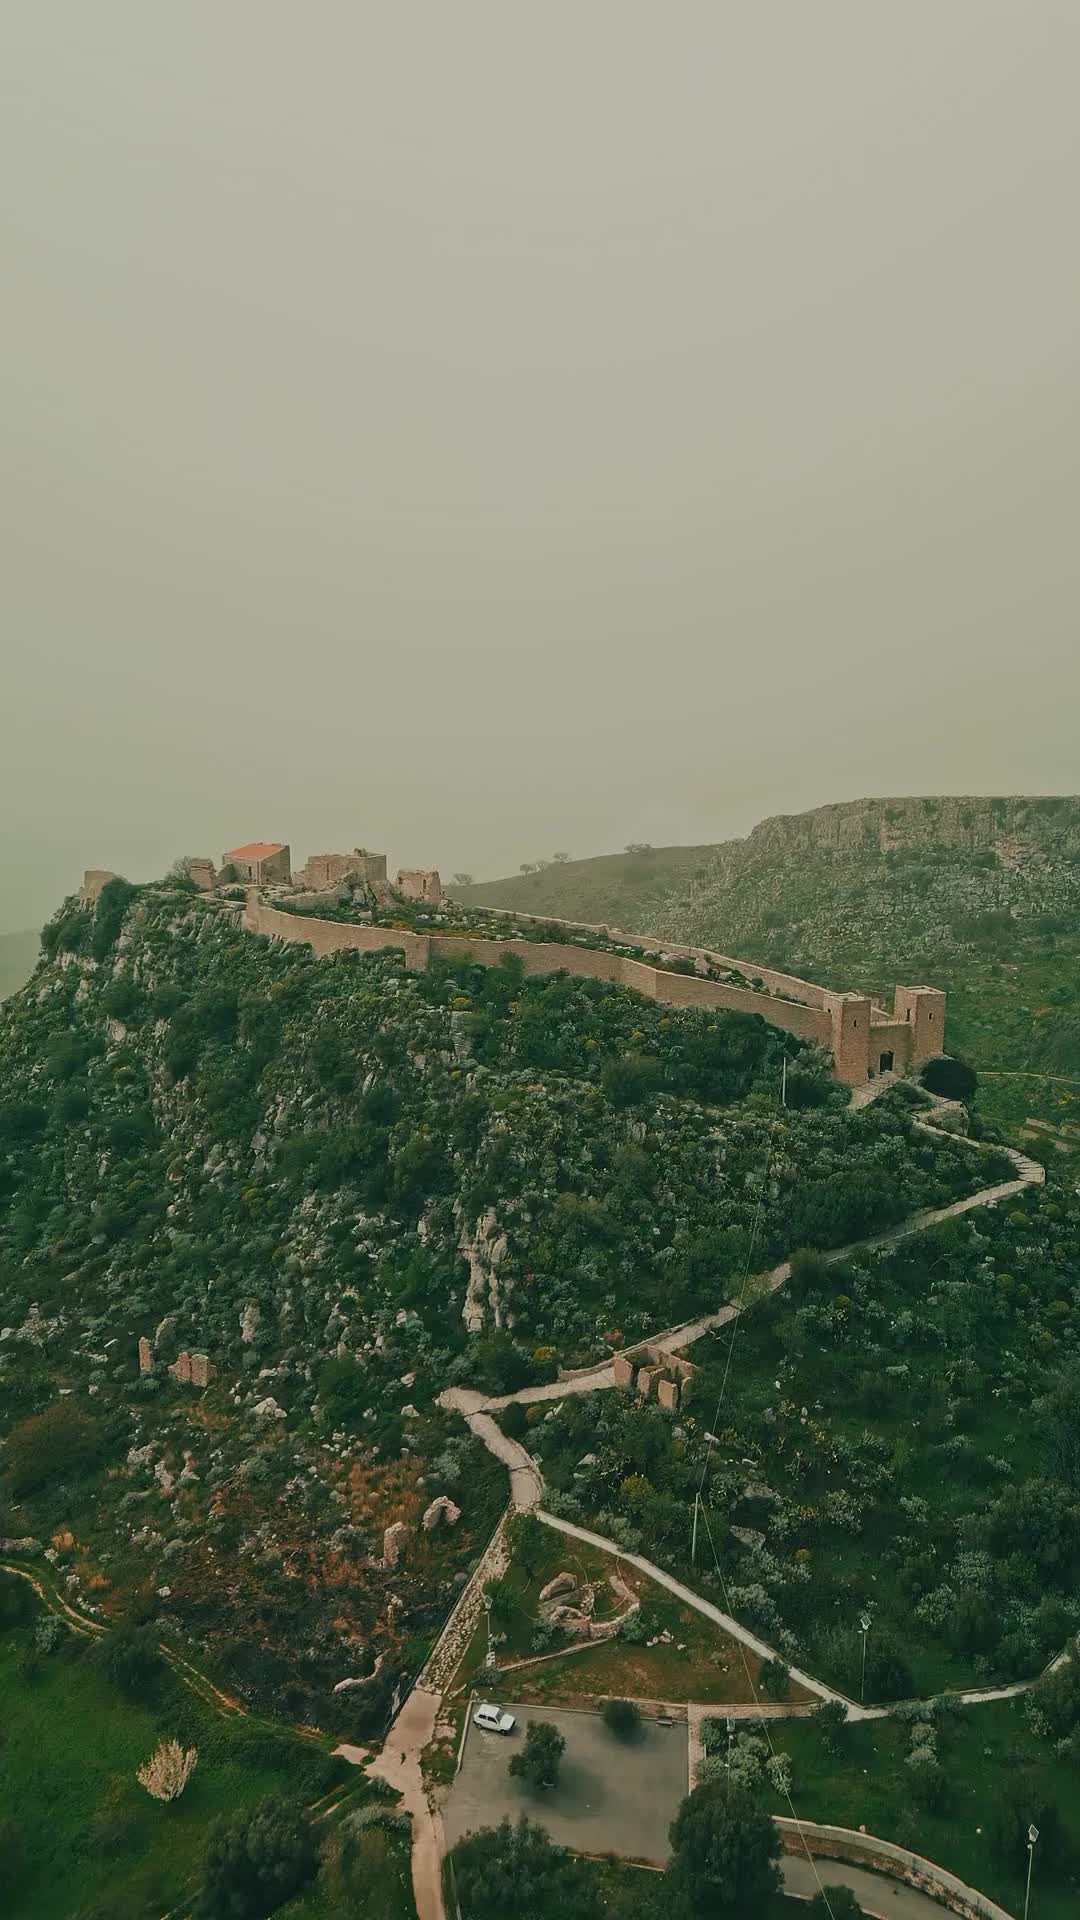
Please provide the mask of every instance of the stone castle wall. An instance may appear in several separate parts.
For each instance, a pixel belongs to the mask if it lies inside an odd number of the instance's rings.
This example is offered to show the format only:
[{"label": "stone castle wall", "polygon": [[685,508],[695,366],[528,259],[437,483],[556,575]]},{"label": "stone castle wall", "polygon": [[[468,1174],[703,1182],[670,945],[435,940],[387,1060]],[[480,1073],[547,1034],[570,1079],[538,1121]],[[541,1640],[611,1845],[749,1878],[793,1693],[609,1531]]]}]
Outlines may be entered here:
[{"label": "stone castle wall", "polygon": [[562,944],[443,935],[417,935],[396,929],[343,923],[282,912],[249,898],[242,919],[246,929],[283,940],[307,943],[319,958],[339,950],[402,951],[409,969],[424,970],[434,955],[450,959],[463,957],[493,967],[509,952],[519,957],[527,974],[535,975],[564,970],[580,977],[602,978],[634,990],[662,1004],[728,1010],[757,1014],[773,1025],[829,1049],[832,1038],[832,1023],[826,1010],[775,999],[763,993],[659,969],[609,951]]},{"label": "stone castle wall", "polygon": [[[737,971],[750,981],[759,981],[767,990],[784,998],[823,1009],[829,997],[827,990],[815,984],[744,959],[736,959],[709,948],[691,947],[664,939],[654,934],[644,935],[609,926],[602,927],[588,923],[557,921],[550,916],[528,914],[513,910],[508,915],[518,924],[540,926],[561,926],[569,930],[605,935],[613,944],[637,947],[646,951],[659,952],[672,958],[696,959],[700,955],[718,967]],[[484,909],[498,916],[499,909]]]}]

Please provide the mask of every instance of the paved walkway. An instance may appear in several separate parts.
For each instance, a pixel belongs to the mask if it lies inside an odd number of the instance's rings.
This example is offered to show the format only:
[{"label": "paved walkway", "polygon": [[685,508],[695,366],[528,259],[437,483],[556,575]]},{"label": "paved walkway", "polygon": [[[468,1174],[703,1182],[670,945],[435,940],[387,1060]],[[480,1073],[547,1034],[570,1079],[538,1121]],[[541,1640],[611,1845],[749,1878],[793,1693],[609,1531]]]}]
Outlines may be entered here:
[{"label": "paved walkway", "polygon": [[[368,1769],[397,1788],[413,1818],[413,1882],[419,1920],[445,1920],[439,1867],[445,1846],[440,1815],[428,1804],[420,1773],[420,1753],[431,1739],[440,1697],[474,1628],[484,1585],[501,1567],[506,1515],[436,1644],[421,1678],[391,1730],[382,1754]],[[615,1387],[613,1365],[609,1362],[551,1383],[495,1397],[461,1386],[444,1390],[437,1404],[464,1417],[470,1429],[508,1469],[512,1508],[535,1511],[544,1524],[631,1563],[762,1659],[779,1657],[773,1648],[655,1564],[619,1548],[618,1544],[541,1509],[544,1485],[540,1467],[522,1444],[505,1435],[492,1414],[511,1404],[532,1404]],[[974,1209],[999,1203],[1046,1179],[1043,1166],[1014,1149],[1006,1149],[1017,1175],[940,1208],[924,1210],[880,1234],[822,1255],[829,1262],[893,1245]],[[941,1908],[917,1891],[837,1861],[819,1864],[824,1883],[851,1885],[858,1896],[873,1894],[879,1903],[867,1910],[908,1920],[932,1920]],[[739,1308],[732,1303],[653,1337],[648,1344],[675,1353],[735,1318]],[[892,1707],[863,1707],[803,1671],[791,1667],[792,1678],[813,1697],[844,1703],[850,1721],[884,1717]],[[785,1882],[794,1893],[817,1892],[818,1881],[808,1860],[785,1856]],[[966,1703],[1013,1697],[1032,1683],[1023,1681],[1013,1686],[969,1691],[959,1696]],[[791,1276],[787,1260],[757,1279],[754,1294],[775,1291]],[[700,1725],[688,1717],[690,1777],[695,1748],[700,1746]],[[929,1121],[917,1118],[913,1124],[934,1135],[945,1132]]]},{"label": "paved walkway", "polygon": [[819,1891],[819,1883],[826,1888],[842,1884],[852,1890],[866,1914],[878,1920],[942,1920],[944,1909],[937,1901],[903,1883],[848,1864],[842,1861],[822,1858],[813,1863],[803,1854],[785,1853],[781,1862],[785,1893],[810,1899]]},{"label": "paved walkway", "polygon": [[366,1767],[369,1775],[384,1780],[402,1796],[402,1808],[412,1816],[412,1882],[418,1920],[446,1920],[442,1889],[441,1864],[446,1849],[440,1813],[428,1802],[421,1775],[420,1754],[432,1740],[441,1694],[416,1687],[410,1694],[390,1730],[380,1756]]},{"label": "paved walkway", "polygon": [[[568,1536],[615,1555],[623,1562],[636,1568],[670,1592],[683,1603],[692,1607],[763,1660],[782,1656],[734,1619],[661,1568],[639,1555],[619,1548],[615,1542],[539,1508],[536,1515],[543,1523]],[[874,1710],[860,1707],[822,1682],[794,1667],[788,1667],[792,1680],[821,1700],[838,1700],[846,1707],[849,1719],[871,1718]],[[714,1710],[721,1714],[725,1709],[721,1706]]]}]

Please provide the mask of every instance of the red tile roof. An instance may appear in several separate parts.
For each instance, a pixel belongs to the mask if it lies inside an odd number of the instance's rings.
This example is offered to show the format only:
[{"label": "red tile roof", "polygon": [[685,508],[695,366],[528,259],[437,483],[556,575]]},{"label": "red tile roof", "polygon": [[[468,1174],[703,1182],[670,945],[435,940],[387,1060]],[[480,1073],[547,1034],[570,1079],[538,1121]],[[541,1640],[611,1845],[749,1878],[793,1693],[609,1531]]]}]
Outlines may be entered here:
[{"label": "red tile roof", "polygon": [[264,859],[282,850],[283,843],[256,842],[243,845],[230,850],[226,856],[227,860],[234,857],[250,860],[259,860]]}]

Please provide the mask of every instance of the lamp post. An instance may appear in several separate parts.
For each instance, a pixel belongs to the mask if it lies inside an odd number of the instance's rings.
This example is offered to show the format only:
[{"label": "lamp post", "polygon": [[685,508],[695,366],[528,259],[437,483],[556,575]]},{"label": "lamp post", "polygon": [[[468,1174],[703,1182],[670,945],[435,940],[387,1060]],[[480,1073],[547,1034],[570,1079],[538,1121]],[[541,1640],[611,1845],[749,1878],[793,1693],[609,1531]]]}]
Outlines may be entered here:
[{"label": "lamp post", "polygon": [[1039,1836],[1039,1830],[1033,1825],[1029,1825],[1027,1840],[1029,1857],[1024,1908],[1024,1920],[1027,1920],[1030,1894],[1034,1848]]},{"label": "lamp post", "polygon": [[870,1615],[865,1613],[860,1616],[860,1628],[862,1639],[860,1696],[861,1704],[865,1703],[865,1677],[867,1638],[871,1623]]},{"label": "lamp post", "polygon": [[485,1593],[483,1601],[486,1617],[487,1639],[487,1652],[485,1666],[489,1671],[494,1666],[491,1632],[491,1601]]}]

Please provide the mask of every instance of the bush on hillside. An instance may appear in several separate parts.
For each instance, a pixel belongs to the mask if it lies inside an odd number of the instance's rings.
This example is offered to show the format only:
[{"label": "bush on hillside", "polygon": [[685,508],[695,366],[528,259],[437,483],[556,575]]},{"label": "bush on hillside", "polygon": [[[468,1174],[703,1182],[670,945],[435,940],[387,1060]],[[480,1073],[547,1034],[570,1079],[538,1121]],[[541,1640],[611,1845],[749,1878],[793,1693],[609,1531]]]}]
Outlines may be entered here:
[{"label": "bush on hillside", "polygon": [[922,1085],[930,1092],[945,1098],[968,1102],[974,1099],[977,1087],[977,1072],[971,1065],[957,1056],[947,1055],[936,1055],[927,1061],[922,1070],[921,1077]]}]

